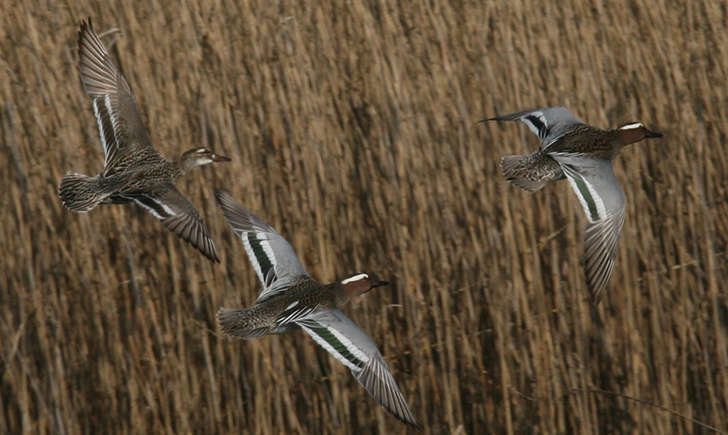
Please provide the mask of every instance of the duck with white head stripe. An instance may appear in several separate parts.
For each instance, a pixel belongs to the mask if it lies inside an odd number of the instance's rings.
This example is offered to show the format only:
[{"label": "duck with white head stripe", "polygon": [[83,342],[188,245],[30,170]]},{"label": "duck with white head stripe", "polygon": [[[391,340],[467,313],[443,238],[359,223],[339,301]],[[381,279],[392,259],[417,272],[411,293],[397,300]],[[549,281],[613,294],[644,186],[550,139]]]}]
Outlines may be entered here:
[{"label": "duck with white head stripe", "polygon": [[565,107],[548,107],[509,114],[488,119],[499,121],[522,121],[539,137],[541,144],[537,151],[529,155],[502,156],[500,164],[504,177],[513,184],[529,192],[535,192],[543,188],[548,183],[566,178],[579,200],[588,219],[584,237],[586,281],[594,303],[598,303],[614,268],[618,244],[624,219],[625,207],[624,194],[613,172],[612,161],[623,147],[647,138],[660,138],[662,134],[649,130],[640,122],[631,122],[610,130],[603,130],[583,123]]},{"label": "duck with white head stripe", "polygon": [[264,288],[253,306],[244,309],[222,308],[217,311],[217,323],[224,333],[237,338],[249,339],[272,334],[278,334],[301,328],[315,341],[349,369],[352,374],[373,398],[394,416],[409,425],[420,427],[374,341],[340,310],[351,298],[361,295],[375,288],[390,284],[369,273],[357,273],[329,284],[321,284],[309,276],[292,247],[278,232],[234,201],[228,193],[220,191],[215,194],[226,219],[235,234],[243,240],[243,246]]}]

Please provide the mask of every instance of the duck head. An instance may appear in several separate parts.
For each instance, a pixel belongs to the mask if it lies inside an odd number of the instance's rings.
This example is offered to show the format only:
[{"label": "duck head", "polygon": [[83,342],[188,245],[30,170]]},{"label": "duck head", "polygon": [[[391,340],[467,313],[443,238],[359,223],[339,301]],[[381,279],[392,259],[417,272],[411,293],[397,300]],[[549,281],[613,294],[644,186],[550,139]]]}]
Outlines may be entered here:
[{"label": "duck head", "polygon": [[363,294],[377,287],[386,285],[390,282],[378,280],[374,275],[363,273],[359,273],[342,280],[340,283],[343,288],[347,299]]},{"label": "duck head", "polygon": [[205,148],[197,148],[185,152],[181,157],[181,164],[184,170],[186,171],[194,167],[208,164],[216,162],[226,162],[231,160],[230,158],[215,154],[214,152]]},{"label": "duck head", "polygon": [[620,126],[617,130],[619,134],[621,145],[624,146],[640,141],[646,138],[657,138],[662,137],[661,133],[648,130],[641,122],[631,122]]}]

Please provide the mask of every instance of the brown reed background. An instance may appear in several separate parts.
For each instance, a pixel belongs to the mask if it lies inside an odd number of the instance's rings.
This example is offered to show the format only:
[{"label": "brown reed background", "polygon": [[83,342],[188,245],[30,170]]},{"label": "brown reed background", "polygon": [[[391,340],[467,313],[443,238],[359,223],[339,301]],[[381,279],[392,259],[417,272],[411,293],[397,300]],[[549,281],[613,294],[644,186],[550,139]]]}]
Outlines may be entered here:
[{"label": "brown reed background", "polygon": [[[693,433],[707,430],[689,418],[728,431],[728,181],[728,41],[726,4],[712,1],[544,2],[514,0],[493,2],[317,2],[156,1],[111,5],[3,1],[0,17],[1,172],[0,349],[0,433],[158,432],[331,433],[405,432],[406,428],[376,405],[342,366],[300,332],[243,342],[222,338],[213,320],[217,307],[251,305],[260,287],[239,241],[233,237],[214,201],[212,188],[224,188],[287,236],[314,277],[326,282],[360,271],[372,271],[395,282],[355,300],[345,311],[377,342],[416,415],[431,433]],[[223,260],[216,266],[166,231],[155,219],[136,207],[100,207],[87,215],[65,211],[55,194],[58,181],[66,171],[99,173],[103,159],[90,104],[78,80],[76,40],[79,21],[91,15],[98,30],[120,29],[106,38],[133,88],[157,149],[171,158],[192,147],[209,146],[234,161],[193,171],[179,186],[205,216]],[[628,210],[616,271],[598,311],[592,315],[580,263],[585,216],[566,182],[531,196],[504,182],[496,167],[500,155],[533,151],[538,141],[522,124],[475,124],[482,117],[543,105],[566,105],[585,121],[603,127],[639,120],[666,136],[625,149],[614,164],[627,196]]]}]

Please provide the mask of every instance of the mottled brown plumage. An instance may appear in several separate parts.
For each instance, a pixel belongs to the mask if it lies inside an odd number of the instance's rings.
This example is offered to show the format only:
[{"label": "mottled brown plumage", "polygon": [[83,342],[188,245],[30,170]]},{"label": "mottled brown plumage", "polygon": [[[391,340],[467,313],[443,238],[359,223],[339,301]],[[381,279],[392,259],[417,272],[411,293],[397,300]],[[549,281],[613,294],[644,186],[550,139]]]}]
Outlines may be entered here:
[{"label": "mottled brown plumage", "polygon": [[262,301],[258,302],[248,309],[221,309],[218,313],[218,322],[225,333],[242,338],[250,338],[268,334],[276,334],[286,332],[295,325],[294,321],[317,309],[334,309],[343,307],[352,297],[387,283],[371,277],[345,285],[338,282],[322,285],[308,276],[300,276],[294,281],[287,285],[285,292],[278,293]]},{"label": "mottled brown plumage", "polygon": [[134,202],[143,207],[163,222],[168,229],[200,250],[205,256],[214,261],[219,261],[208,230],[195,208],[175,187],[176,181],[195,166],[231,160],[203,148],[190,149],[177,159],[170,161],[161,156],[152,146],[133,95],[127,82],[113,63],[107,51],[94,31],[90,20],[81,23],[78,40],[81,78],[86,91],[91,98],[105,157],[104,169],[102,173],[95,176],[73,173],[66,174],[60,182],[58,193],[63,205],[74,212],[88,212],[99,204],[120,204]]},{"label": "mottled brown plumage", "polygon": [[534,192],[544,187],[547,182],[565,178],[564,177],[563,171],[557,161],[550,157],[544,152],[540,150],[532,154],[523,156],[519,155],[501,157],[500,166],[505,178],[512,183],[529,192]]}]

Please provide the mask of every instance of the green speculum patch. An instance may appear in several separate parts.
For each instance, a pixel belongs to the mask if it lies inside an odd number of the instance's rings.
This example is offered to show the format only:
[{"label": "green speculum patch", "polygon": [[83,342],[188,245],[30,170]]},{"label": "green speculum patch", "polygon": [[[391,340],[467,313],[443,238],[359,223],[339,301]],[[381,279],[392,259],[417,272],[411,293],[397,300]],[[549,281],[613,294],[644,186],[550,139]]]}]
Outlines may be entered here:
[{"label": "green speculum patch", "polygon": [[256,258],[260,267],[261,272],[263,277],[266,278],[273,265],[262,246],[261,241],[257,239],[256,234],[257,233],[251,232],[248,235],[248,240]]},{"label": "green speculum patch", "polygon": [[595,201],[591,195],[587,186],[583,179],[580,177],[573,177],[573,179],[582,196],[586,201],[591,219],[593,221],[599,220],[599,217]]},{"label": "green speculum patch", "polygon": [[350,352],[346,346],[332,334],[328,329],[321,327],[317,328],[311,328],[313,331],[331,345],[336,351],[353,364],[358,367],[362,367],[364,364],[364,362],[360,360]]}]

